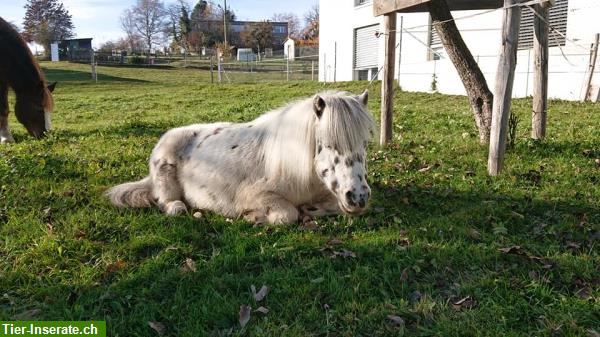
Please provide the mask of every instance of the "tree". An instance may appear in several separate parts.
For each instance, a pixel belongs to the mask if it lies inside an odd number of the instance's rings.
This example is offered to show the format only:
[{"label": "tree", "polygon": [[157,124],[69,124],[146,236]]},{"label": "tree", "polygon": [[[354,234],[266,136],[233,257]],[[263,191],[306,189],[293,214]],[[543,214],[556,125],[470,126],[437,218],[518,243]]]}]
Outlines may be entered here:
[{"label": "tree", "polygon": [[445,0],[431,0],[428,5],[433,24],[449,56],[456,68],[466,90],[472,107],[476,125],[478,127],[480,138],[480,143],[485,144],[489,143],[493,103],[493,95],[489,89],[484,76],[461,36],[447,4]]},{"label": "tree", "polygon": [[302,33],[302,38],[306,40],[310,40],[318,42],[319,36],[319,5],[315,4],[306,12],[304,17],[306,25]]},{"label": "tree", "polygon": [[23,23],[23,38],[29,42],[34,41],[44,47],[46,57],[50,50],[50,45],[52,42],[62,40],[73,36],[73,32],[74,26],[71,20],[71,16],[62,3],[56,0],[28,0],[25,6],[26,11]]},{"label": "tree", "polygon": [[148,59],[153,46],[162,42],[165,30],[166,21],[165,20],[166,11],[163,3],[159,0],[137,0],[136,4],[132,7],[124,11],[122,18],[122,26],[127,26],[127,29],[130,29],[143,40],[147,49],[147,53]]},{"label": "tree", "polygon": [[273,36],[273,31],[272,24],[266,21],[247,25],[241,33],[241,39],[243,44],[250,47],[257,47],[259,55],[262,47],[262,51],[268,46],[272,46]]},{"label": "tree", "polygon": [[279,22],[287,22],[288,26],[288,36],[295,39],[300,38],[300,22],[298,17],[296,14],[289,12],[291,13],[277,13],[272,16],[272,21]]}]

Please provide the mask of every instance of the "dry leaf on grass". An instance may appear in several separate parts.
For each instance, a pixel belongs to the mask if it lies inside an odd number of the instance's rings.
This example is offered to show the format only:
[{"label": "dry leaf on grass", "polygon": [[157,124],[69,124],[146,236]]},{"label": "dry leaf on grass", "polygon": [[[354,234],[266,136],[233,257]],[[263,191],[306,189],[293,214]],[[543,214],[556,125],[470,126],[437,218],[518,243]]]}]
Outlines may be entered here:
[{"label": "dry leaf on grass", "polygon": [[458,300],[451,300],[453,310],[460,311],[464,309],[470,309],[474,306],[475,302],[472,298],[471,296],[467,296],[463,298]]},{"label": "dry leaf on grass", "polygon": [[265,314],[268,314],[269,310],[268,308],[261,306],[254,311],[257,312],[267,315]]},{"label": "dry leaf on grass", "polygon": [[28,310],[15,315],[10,318],[13,320],[28,320],[35,317],[41,313],[41,309],[30,309],[32,310]]},{"label": "dry leaf on grass", "polygon": [[406,326],[405,325],[405,320],[399,316],[395,315],[388,315],[387,317],[390,321],[394,327],[398,327],[398,328]]},{"label": "dry leaf on grass", "polygon": [[239,321],[241,328],[244,328],[248,323],[250,319],[251,313],[251,307],[247,305],[242,305],[240,306],[239,317]]},{"label": "dry leaf on grass", "polygon": [[196,264],[194,260],[190,258],[186,258],[184,262],[180,268],[180,271],[184,273],[191,272],[196,272],[197,270]]},{"label": "dry leaf on grass", "polygon": [[163,323],[154,321],[148,321],[148,325],[155,331],[157,332],[159,336],[163,335],[165,333],[166,329],[165,325]]},{"label": "dry leaf on grass", "polygon": [[332,246],[340,245],[343,244],[343,241],[337,238],[334,238],[330,239],[327,243],[327,245]]},{"label": "dry leaf on grass", "polygon": [[267,295],[268,293],[268,287],[265,285],[264,284],[258,292],[256,292],[256,287],[253,285],[251,285],[251,288],[254,299],[258,302],[262,301]]},{"label": "dry leaf on grass", "polygon": [[514,245],[516,246],[512,246],[503,248],[499,248],[498,250],[503,253],[508,254],[521,254],[523,253],[521,247],[522,246]]},{"label": "dry leaf on grass", "polygon": [[106,273],[111,274],[116,272],[124,268],[125,268],[126,264],[124,261],[120,259],[113,263],[109,263],[106,268]]}]

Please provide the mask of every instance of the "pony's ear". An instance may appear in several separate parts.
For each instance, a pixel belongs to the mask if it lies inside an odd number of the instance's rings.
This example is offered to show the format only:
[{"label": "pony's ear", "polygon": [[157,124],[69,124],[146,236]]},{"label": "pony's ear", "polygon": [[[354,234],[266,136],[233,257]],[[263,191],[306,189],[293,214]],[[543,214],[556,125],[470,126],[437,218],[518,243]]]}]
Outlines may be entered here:
[{"label": "pony's ear", "polygon": [[358,100],[363,106],[367,106],[368,100],[368,89],[365,89],[363,93],[359,96],[358,95]]},{"label": "pony's ear", "polygon": [[57,82],[54,82],[50,84],[47,87],[47,89],[51,92],[53,92],[56,86]]},{"label": "pony's ear", "polygon": [[321,117],[325,107],[325,102],[323,98],[318,95],[316,95],[313,100],[313,107],[314,111],[318,118],[320,118]]}]

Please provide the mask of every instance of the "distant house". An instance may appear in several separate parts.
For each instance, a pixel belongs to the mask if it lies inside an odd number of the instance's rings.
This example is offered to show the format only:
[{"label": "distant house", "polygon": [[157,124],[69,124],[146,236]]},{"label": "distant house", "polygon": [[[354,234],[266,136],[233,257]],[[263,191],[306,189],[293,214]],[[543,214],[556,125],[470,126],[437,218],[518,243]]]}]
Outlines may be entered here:
[{"label": "distant house", "polygon": [[91,55],[92,50],[93,52],[92,43],[92,38],[79,38],[75,39],[66,39],[58,42],[59,58],[61,60],[76,61],[81,62],[85,62],[90,61]]},{"label": "distant house", "polygon": [[[228,23],[228,38],[231,44],[240,47],[248,47],[253,48],[256,46],[246,46],[241,39],[241,32],[248,26],[252,24],[261,23],[257,21],[233,21]],[[273,33],[272,45],[271,47],[275,50],[281,50],[284,43],[288,36],[288,22],[277,22],[269,21],[272,27],[272,35]]]},{"label": "distant house", "polygon": [[[383,31],[383,16],[373,17],[373,0],[320,0],[320,11],[319,80],[324,81],[338,81],[381,79],[383,73],[379,72],[384,62],[384,36],[375,33]],[[571,100],[580,100],[590,57],[589,47],[593,41],[595,33],[600,33],[600,0],[557,0],[549,12],[549,21],[556,31],[551,29],[549,36],[549,97]],[[465,89],[455,68],[445,51],[427,13],[397,13],[396,42],[403,41],[395,50],[395,78],[400,77],[399,83],[403,90],[429,92],[434,86],[440,93],[466,95]],[[476,60],[492,90],[498,65],[498,55],[501,45],[502,9],[492,11],[453,11],[454,18],[464,40]],[[524,6],[522,13],[513,93],[513,97],[523,97],[532,95],[534,70],[533,35],[533,14]],[[592,85],[600,87],[600,73],[595,73]],[[600,57],[595,68],[600,68]],[[399,30],[402,21],[404,30]]]}]

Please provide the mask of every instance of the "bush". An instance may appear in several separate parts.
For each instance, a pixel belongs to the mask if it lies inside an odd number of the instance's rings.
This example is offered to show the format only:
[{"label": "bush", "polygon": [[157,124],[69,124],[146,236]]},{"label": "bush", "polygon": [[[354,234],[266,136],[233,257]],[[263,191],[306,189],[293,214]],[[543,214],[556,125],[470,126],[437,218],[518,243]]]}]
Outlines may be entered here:
[{"label": "bush", "polygon": [[139,65],[144,64],[146,63],[146,59],[144,57],[138,56],[130,56],[132,57],[128,57],[127,62],[129,64]]}]

